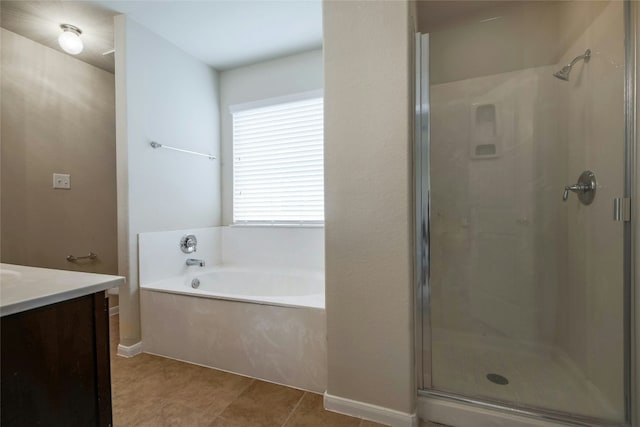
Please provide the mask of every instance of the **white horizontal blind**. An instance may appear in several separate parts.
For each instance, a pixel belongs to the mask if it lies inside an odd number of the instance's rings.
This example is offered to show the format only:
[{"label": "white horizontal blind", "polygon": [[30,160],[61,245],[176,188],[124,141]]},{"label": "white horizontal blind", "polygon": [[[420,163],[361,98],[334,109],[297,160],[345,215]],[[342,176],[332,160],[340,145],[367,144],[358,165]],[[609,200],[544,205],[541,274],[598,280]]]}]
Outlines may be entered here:
[{"label": "white horizontal blind", "polygon": [[233,216],[234,223],[304,223],[324,221],[323,148],[323,98],[314,98],[301,101],[282,103],[270,106],[233,112],[233,183],[234,187]]}]

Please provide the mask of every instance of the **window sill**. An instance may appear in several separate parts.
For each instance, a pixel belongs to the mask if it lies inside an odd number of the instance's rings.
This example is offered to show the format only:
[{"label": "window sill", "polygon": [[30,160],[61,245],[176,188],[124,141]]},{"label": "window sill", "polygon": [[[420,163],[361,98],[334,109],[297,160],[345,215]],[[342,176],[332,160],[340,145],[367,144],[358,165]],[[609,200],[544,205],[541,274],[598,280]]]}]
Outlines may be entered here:
[{"label": "window sill", "polygon": [[242,227],[251,228],[324,228],[324,223],[263,223],[254,223],[234,223],[227,226],[233,227],[244,228]]}]

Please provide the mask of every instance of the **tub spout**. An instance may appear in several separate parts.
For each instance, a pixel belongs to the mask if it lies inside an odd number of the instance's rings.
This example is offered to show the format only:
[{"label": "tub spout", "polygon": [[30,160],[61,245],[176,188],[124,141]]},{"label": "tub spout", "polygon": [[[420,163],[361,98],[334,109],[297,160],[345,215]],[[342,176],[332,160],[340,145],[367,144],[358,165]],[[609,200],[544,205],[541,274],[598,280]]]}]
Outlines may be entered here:
[{"label": "tub spout", "polygon": [[205,265],[205,261],[200,259],[196,259],[190,258],[186,260],[186,265],[188,266],[192,266],[196,265],[202,267],[206,266]]}]

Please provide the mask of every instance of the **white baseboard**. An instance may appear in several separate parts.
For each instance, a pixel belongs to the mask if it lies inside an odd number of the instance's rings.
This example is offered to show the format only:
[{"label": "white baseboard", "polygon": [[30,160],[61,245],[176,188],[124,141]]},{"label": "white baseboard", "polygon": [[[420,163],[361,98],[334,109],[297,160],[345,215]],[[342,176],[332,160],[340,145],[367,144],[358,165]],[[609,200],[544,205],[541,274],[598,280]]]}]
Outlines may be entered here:
[{"label": "white baseboard", "polygon": [[327,410],[380,423],[394,427],[418,427],[418,419],[417,414],[409,414],[379,406],[335,396],[329,394],[325,392],[324,397],[324,406]]},{"label": "white baseboard", "polygon": [[139,342],[131,346],[125,346],[121,344],[118,345],[117,351],[117,355],[119,356],[128,358],[133,357],[141,353],[142,353],[142,342]]},{"label": "white baseboard", "polygon": [[418,414],[420,419],[442,424],[459,427],[561,427],[566,425],[544,420],[540,420],[489,409],[481,408],[459,402],[447,400],[435,397],[418,396]]},{"label": "white baseboard", "polygon": [[116,306],[109,308],[109,316],[113,316],[119,314],[119,306]]}]

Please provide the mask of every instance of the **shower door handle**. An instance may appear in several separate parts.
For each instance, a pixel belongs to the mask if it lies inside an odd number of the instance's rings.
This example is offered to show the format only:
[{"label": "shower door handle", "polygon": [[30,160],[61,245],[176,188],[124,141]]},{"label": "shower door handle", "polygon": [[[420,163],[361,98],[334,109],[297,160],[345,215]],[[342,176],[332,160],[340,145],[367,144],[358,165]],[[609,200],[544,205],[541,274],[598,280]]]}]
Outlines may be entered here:
[{"label": "shower door handle", "polygon": [[578,198],[583,204],[587,205],[591,204],[595,196],[597,182],[596,181],[595,174],[590,171],[584,171],[580,176],[577,183],[572,185],[566,186],[564,190],[562,200],[566,201],[569,195],[569,191],[571,191],[578,194]]}]

